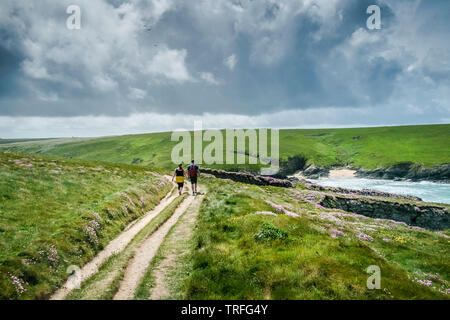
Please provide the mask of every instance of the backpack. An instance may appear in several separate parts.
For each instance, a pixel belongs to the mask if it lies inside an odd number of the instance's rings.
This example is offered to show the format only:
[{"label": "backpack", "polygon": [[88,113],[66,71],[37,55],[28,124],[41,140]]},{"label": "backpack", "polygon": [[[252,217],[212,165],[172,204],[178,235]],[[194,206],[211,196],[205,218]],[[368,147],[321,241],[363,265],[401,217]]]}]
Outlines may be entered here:
[{"label": "backpack", "polygon": [[197,174],[198,167],[195,165],[191,165],[188,167],[188,171],[189,177],[195,177]]}]

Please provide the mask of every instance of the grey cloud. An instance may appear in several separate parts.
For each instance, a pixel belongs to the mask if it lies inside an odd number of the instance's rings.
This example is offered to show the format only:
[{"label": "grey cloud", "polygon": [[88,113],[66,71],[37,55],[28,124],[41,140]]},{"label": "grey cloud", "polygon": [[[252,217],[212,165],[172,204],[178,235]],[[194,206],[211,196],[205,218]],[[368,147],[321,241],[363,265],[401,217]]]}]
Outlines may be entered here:
[{"label": "grey cloud", "polygon": [[[70,31],[65,28],[65,7],[72,2],[46,0],[38,2],[4,0],[0,5],[0,115],[29,116],[125,116],[136,113],[167,113],[260,115],[289,110],[307,110],[321,108],[381,108],[398,110],[391,116],[404,119],[404,112],[425,110],[431,122],[447,117],[450,94],[448,57],[450,48],[447,38],[450,25],[442,12],[449,7],[448,1],[431,2],[355,0],[330,0],[239,1],[219,0],[203,1],[139,0],[79,1],[83,12],[82,31]],[[370,31],[365,28],[367,6],[374,3],[382,7],[383,30]],[[425,29],[432,21],[437,26],[435,33]],[[223,63],[233,55],[236,63]]]}]

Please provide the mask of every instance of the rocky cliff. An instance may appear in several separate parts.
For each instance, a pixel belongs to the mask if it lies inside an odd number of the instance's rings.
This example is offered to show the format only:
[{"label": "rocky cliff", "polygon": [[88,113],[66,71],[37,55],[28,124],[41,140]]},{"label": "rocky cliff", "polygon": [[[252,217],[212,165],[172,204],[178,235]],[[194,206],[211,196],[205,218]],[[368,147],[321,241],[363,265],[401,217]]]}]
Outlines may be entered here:
[{"label": "rocky cliff", "polygon": [[391,201],[366,197],[351,197],[336,195],[326,195],[322,200],[320,204],[325,207],[330,208],[334,208],[367,216],[373,218],[389,219],[405,223],[411,225],[433,230],[444,230],[450,228],[450,222],[448,208],[439,206],[430,205],[419,202]]}]

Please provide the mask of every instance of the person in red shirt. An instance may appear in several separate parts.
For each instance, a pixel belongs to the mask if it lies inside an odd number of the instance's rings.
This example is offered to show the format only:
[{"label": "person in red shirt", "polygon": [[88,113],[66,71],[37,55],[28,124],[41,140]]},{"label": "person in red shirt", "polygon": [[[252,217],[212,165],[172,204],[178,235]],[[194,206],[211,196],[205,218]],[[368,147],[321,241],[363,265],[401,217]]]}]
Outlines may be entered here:
[{"label": "person in red shirt", "polygon": [[197,193],[197,184],[198,176],[200,173],[199,167],[195,164],[194,160],[192,160],[190,165],[188,166],[187,170],[190,181],[191,181],[193,194],[195,196]]}]

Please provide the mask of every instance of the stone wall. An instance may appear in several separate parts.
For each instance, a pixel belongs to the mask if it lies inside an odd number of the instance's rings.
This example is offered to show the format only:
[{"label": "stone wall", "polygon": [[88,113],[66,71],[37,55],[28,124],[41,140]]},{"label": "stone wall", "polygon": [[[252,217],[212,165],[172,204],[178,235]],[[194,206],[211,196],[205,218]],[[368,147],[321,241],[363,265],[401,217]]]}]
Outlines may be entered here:
[{"label": "stone wall", "polygon": [[231,172],[222,170],[218,170],[206,168],[201,168],[201,173],[210,174],[218,178],[225,179],[229,179],[233,181],[251,184],[260,185],[269,185],[279,187],[295,187],[291,181],[283,179],[279,179],[271,177],[261,176],[243,172]]}]

